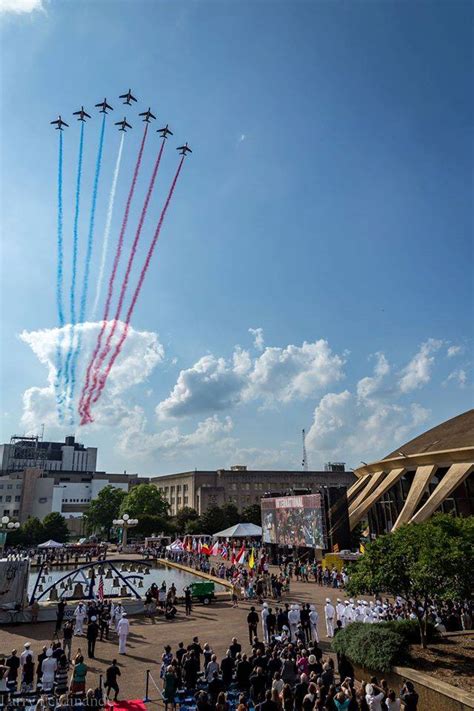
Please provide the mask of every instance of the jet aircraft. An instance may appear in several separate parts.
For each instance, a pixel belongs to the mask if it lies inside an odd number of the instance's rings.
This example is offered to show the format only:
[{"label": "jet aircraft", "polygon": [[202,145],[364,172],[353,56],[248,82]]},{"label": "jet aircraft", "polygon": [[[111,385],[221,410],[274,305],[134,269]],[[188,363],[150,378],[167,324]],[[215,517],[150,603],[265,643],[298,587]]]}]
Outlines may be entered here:
[{"label": "jet aircraft", "polygon": [[112,108],[107,102],[105,97],[104,100],[104,101],[99,103],[94,106],[99,107],[101,107],[101,109],[99,113],[103,113],[107,114],[108,113],[107,109],[112,110],[113,110],[113,106]]},{"label": "jet aircraft", "polygon": [[189,152],[191,153],[192,151],[188,146],[187,141],[183,146],[177,147],[176,151],[177,150],[181,152],[179,153],[184,156]]},{"label": "jet aircraft", "polygon": [[156,117],[151,111],[150,106],[147,111],[140,113],[139,112],[139,116],[143,116],[145,117],[143,120],[143,121],[148,122],[150,122],[150,118],[155,119],[156,119]]},{"label": "jet aircraft", "polygon": [[131,102],[136,102],[137,100],[132,94],[130,88],[127,93],[124,94],[119,96],[119,98],[124,99],[125,99],[124,104],[132,105]]},{"label": "jet aircraft", "polygon": [[168,135],[173,135],[173,132],[168,128],[168,124],[166,124],[166,126],[156,131],[160,133],[161,138],[167,139]]},{"label": "jet aircraft", "polygon": [[72,113],[74,114],[72,115],[79,116],[78,121],[86,122],[85,121],[85,117],[90,118],[92,117],[85,111],[83,106],[80,107],[82,108],[78,111]]},{"label": "jet aircraft", "polygon": [[132,127],[126,120],[125,116],[124,119],[121,121],[115,122],[115,125],[119,125],[122,127],[118,130],[126,132],[126,129],[127,127],[131,129]]},{"label": "jet aircraft", "polygon": [[49,123],[53,124],[57,124],[56,126],[56,130],[63,130],[63,126],[69,127],[69,126],[66,122],[62,120],[61,115],[59,115],[57,120],[52,121]]}]

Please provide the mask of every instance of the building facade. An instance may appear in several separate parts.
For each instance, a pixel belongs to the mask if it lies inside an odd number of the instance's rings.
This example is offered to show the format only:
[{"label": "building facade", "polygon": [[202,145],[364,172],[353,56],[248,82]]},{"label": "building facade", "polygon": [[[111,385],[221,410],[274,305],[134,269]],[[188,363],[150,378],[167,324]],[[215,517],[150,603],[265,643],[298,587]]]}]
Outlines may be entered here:
[{"label": "building facade", "polygon": [[185,506],[193,507],[200,515],[213,506],[221,506],[227,503],[235,504],[239,510],[259,503],[262,496],[268,492],[283,493],[290,489],[308,489],[315,492],[322,487],[337,486],[350,487],[354,481],[353,471],[346,471],[341,464],[323,471],[283,471],[249,470],[244,466],[236,466],[229,469],[209,470],[198,470],[150,478],[150,482],[158,488],[170,505],[170,514],[174,515]]},{"label": "building facade", "polygon": [[27,468],[36,467],[49,471],[95,472],[97,463],[97,447],[87,447],[75,441],[75,436],[67,436],[64,442],[44,441],[39,436],[12,436],[10,443],[0,444],[0,472],[22,471]]},{"label": "building facade", "polygon": [[474,410],[470,410],[439,425],[401,446],[382,460],[368,464],[355,470],[357,480],[348,491],[349,519],[351,531],[359,524],[369,528],[371,534],[377,535],[395,530],[405,523],[425,521],[436,512],[452,513],[458,516],[474,515]]}]

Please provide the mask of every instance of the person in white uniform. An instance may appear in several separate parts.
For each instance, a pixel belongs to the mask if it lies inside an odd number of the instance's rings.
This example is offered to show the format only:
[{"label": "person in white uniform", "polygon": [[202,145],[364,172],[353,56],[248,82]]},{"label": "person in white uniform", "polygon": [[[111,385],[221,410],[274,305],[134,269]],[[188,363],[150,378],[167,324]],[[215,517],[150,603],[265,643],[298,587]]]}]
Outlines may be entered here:
[{"label": "person in white uniform", "polygon": [[311,633],[311,639],[319,644],[319,638],[317,626],[319,617],[319,615],[314,605],[310,605],[310,614],[309,614]]},{"label": "person in white uniform", "polygon": [[35,660],[35,654],[31,649],[31,643],[27,641],[24,645],[24,651],[21,653],[20,658],[20,662],[21,668],[22,668],[28,656],[31,656],[31,659],[33,663]]},{"label": "person in white uniform", "polygon": [[296,633],[298,625],[300,621],[300,613],[298,605],[292,605],[288,614],[288,619],[290,630],[291,640],[292,642],[296,640]]},{"label": "person in white uniform", "polygon": [[119,602],[114,606],[112,621],[116,621],[115,622],[116,631],[118,632],[118,625],[122,617],[122,613],[125,611],[121,603]]},{"label": "person in white uniform", "polygon": [[84,622],[87,616],[87,611],[84,603],[80,602],[77,606],[74,612],[75,622],[75,626],[74,635],[84,635],[83,628]]},{"label": "person in white uniform", "polygon": [[327,633],[327,637],[332,638],[334,635],[334,627],[335,621],[336,611],[329,598],[326,598],[326,603],[324,608],[326,624]]},{"label": "person in white uniform", "polygon": [[336,616],[337,620],[341,621],[342,627],[346,626],[345,625],[344,616],[345,618],[345,606],[341,599],[337,597],[336,612]]},{"label": "person in white uniform", "polygon": [[263,602],[263,608],[261,612],[262,634],[263,641],[267,644],[269,643],[269,638],[267,624],[267,618],[269,613],[268,610],[268,604]]},{"label": "person in white uniform", "polygon": [[119,621],[117,625],[117,631],[119,638],[119,654],[126,654],[126,647],[127,639],[129,632],[129,622],[127,616],[125,612],[123,612]]},{"label": "person in white uniform", "polygon": [[41,682],[42,686],[42,691],[47,692],[52,691],[55,679],[55,674],[57,667],[57,660],[53,656],[53,650],[49,647],[46,652],[46,658],[43,660],[41,668],[42,674]]}]

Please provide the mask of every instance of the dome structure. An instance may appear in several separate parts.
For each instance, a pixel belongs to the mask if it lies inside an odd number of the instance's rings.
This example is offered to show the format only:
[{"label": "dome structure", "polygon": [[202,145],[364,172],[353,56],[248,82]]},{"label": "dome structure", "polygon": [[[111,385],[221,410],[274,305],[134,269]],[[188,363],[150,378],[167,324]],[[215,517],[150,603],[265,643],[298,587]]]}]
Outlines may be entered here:
[{"label": "dome structure", "polygon": [[474,515],[474,489],[472,473],[474,469],[474,408],[440,424],[402,445],[379,461],[367,464],[354,471],[357,481],[348,489],[349,519],[351,531],[361,522],[367,523],[371,533],[378,534],[395,530],[405,523],[424,521],[438,511],[450,512],[460,516]]}]

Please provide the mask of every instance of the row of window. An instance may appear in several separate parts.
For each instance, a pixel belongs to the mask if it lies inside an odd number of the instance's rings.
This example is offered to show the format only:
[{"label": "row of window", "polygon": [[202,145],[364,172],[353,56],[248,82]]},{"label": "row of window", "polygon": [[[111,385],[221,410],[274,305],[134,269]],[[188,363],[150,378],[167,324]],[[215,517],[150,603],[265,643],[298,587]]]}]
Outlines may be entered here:
[{"label": "row of window", "polygon": [[3,512],[3,516],[19,516],[19,509],[15,509],[12,511],[9,510],[11,509],[4,509]]},{"label": "row of window", "polygon": [[[12,495],[5,495],[5,503],[10,503],[12,500]],[[17,495],[14,497],[14,501],[16,502],[20,502],[21,500],[21,496]],[[0,495],[0,502],[3,502],[3,495]]]},{"label": "row of window", "polygon": [[[4,484],[0,484],[0,489],[4,489],[5,488],[8,490],[12,490],[13,488],[13,484],[8,484],[5,486]],[[17,483],[15,489],[20,489],[22,488],[22,484],[20,482],[18,485]]]}]

